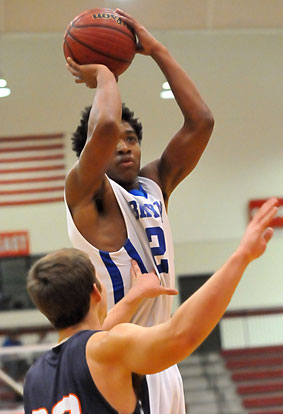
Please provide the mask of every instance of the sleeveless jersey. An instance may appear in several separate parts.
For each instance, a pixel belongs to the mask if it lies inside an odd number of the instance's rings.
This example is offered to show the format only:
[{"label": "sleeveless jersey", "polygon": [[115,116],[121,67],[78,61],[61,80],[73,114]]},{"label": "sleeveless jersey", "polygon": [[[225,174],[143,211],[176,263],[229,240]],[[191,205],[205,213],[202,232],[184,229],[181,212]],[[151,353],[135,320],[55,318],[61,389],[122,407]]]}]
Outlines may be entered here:
[{"label": "sleeveless jersey", "polygon": [[[124,219],[127,233],[127,240],[120,250],[113,252],[108,252],[97,249],[84,238],[76,227],[65,198],[68,234],[73,246],[89,255],[99,277],[103,282],[106,288],[107,294],[108,311],[127,293],[131,286],[130,268],[132,259],[136,260],[142,272],[146,273],[155,270],[163,286],[173,288],[175,284],[174,249],[169,221],[166,211],[163,197],[160,187],[152,180],[142,177],[138,177],[140,185],[140,191],[134,190],[129,192],[114,181],[107,177],[112,188]],[[148,387],[151,414],[186,414],[182,379],[178,367],[174,365],[166,370],[155,374],[146,376]],[[144,326],[152,326],[166,321],[170,318],[173,298],[171,296],[163,295],[156,298],[144,300],[132,319],[133,323]]]},{"label": "sleeveless jersey", "polygon": [[[77,414],[117,414],[117,411],[105,400],[96,387],[90,374],[85,355],[86,344],[90,336],[97,331],[84,330],[79,332],[64,342],[56,346],[39,358],[29,370],[26,376],[24,387],[24,404],[25,414],[62,414],[66,413]],[[138,402],[133,414],[146,414],[143,410]],[[109,379],[109,386],[111,386],[111,379]]]},{"label": "sleeveless jersey", "polygon": [[[119,251],[113,252],[102,251],[93,246],[83,237],[74,224],[71,214],[66,202],[68,234],[73,246],[87,253],[94,265],[98,275],[105,285],[107,294],[108,311],[127,293],[131,286],[130,268],[131,264],[131,259],[135,259],[139,265],[143,274],[154,270],[160,279],[162,285],[173,288],[175,284],[174,253],[170,226],[161,190],[155,182],[147,178],[139,177],[139,181],[142,191],[129,192],[114,181],[108,178],[123,216],[127,233],[127,239],[124,245]],[[163,322],[169,319],[173,300],[171,296],[163,295],[156,298],[144,300],[131,322],[145,326],[152,326]]]}]

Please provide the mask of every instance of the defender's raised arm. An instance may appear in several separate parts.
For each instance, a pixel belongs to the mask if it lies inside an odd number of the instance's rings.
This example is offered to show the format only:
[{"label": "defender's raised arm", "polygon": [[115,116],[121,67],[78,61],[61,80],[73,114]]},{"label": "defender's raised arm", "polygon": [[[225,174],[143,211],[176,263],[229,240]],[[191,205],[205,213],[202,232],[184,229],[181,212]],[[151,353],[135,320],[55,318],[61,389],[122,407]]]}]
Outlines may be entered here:
[{"label": "defender's raised arm", "polygon": [[[227,261],[202,287],[183,303],[170,320],[163,324],[148,328],[127,324],[119,325],[111,330],[104,338],[102,353],[98,353],[103,358],[110,358],[117,352],[117,363],[121,365],[121,369],[128,370],[141,374],[149,374],[159,372],[184,359],[195,350],[210,333],[222,317],[248,264],[263,254],[274,231],[268,226],[277,212],[277,199],[271,198],[262,206],[248,226],[238,247]],[[137,266],[135,272],[140,272]]]}]

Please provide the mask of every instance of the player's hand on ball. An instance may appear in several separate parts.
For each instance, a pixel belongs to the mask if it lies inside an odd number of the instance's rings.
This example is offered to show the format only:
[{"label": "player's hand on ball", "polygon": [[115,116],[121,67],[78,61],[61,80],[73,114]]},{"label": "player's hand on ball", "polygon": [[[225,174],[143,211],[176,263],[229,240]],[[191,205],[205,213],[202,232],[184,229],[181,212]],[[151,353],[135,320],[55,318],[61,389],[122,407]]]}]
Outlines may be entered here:
[{"label": "player's hand on ball", "polygon": [[137,36],[138,40],[137,48],[137,52],[146,55],[151,55],[153,51],[161,45],[147,30],[147,29],[131,16],[125,12],[118,8],[114,11],[120,15],[122,21],[123,21],[134,30]]},{"label": "player's hand on ball", "polygon": [[85,83],[86,86],[90,88],[96,88],[97,86],[97,76],[100,70],[106,70],[110,72],[108,68],[106,66],[98,64],[94,64],[80,65],[75,62],[71,57],[68,57],[67,60],[66,66],[70,73],[74,76],[76,84],[77,83]]}]

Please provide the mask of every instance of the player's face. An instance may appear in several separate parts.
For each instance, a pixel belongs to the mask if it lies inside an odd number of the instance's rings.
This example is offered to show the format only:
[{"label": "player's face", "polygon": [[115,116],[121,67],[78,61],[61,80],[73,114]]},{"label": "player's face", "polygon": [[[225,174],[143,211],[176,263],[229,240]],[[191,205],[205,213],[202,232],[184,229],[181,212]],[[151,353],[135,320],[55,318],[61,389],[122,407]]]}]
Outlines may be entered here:
[{"label": "player's face", "polygon": [[138,138],[134,130],[128,122],[122,121],[121,124],[121,128],[120,139],[117,146],[112,160],[109,166],[107,171],[107,175],[112,179],[124,187],[128,190],[134,188],[136,184],[136,180],[140,169],[140,163],[141,151],[139,143]]}]

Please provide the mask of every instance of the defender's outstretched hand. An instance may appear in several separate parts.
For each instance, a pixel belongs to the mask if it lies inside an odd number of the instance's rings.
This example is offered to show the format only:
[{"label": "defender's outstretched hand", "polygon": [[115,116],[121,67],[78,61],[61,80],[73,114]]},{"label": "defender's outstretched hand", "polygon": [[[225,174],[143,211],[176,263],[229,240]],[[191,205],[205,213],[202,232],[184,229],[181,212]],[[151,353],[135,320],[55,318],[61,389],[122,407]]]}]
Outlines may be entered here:
[{"label": "defender's outstretched hand", "polygon": [[118,8],[114,11],[120,15],[122,21],[124,22],[134,30],[137,36],[138,40],[137,48],[137,52],[146,55],[151,55],[151,54],[155,48],[161,45],[147,30],[147,29],[131,16],[129,14]]},{"label": "defender's outstretched hand", "polygon": [[255,259],[263,254],[266,248],[267,244],[271,238],[273,234],[273,229],[269,227],[272,220],[276,214],[278,209],[278,200],[275,198],[270,198],[261,206],[249,224],[239,245],[238,250],[242,252],[247,258],[249,262]]},{"label": "defender's outstretched hand", "polygon": [[85,83],[87,87],[92,88],[97,88],[97,77],[100,71],[104,70],[110,73],[114,78],[114,75],[106,66],[98,64],[94,64],[80,65],[75,62],[71,57],[68,57],[66,65],[69,71],[74,77],[76,83]]},{"label": "defender's outstretched hand", "polygon": [[145,299],[146,298],[153,298],[162,295],[177,295],[178,291],[173,288],[168,288],[161,286],[160,281],[158,277],[154,272],[142,274],[142,273],[136,261],[132,259],[131,266],[132,289],[141,297]]},{"label": "defender's outstretched hand", "polygon": [[125,296],[111,309],[103,323],[103,330],[109,330],[118,324],[130,322],[141,303],[146,299],[154,298],[163,295],[178,295],[178,290],[171,288],[166,288],[160,285],[160,281],[158,277],[154,272],[142,274],[140,269],[136,261],[132,260],[131,265],[131,274],[132,286]]}]

